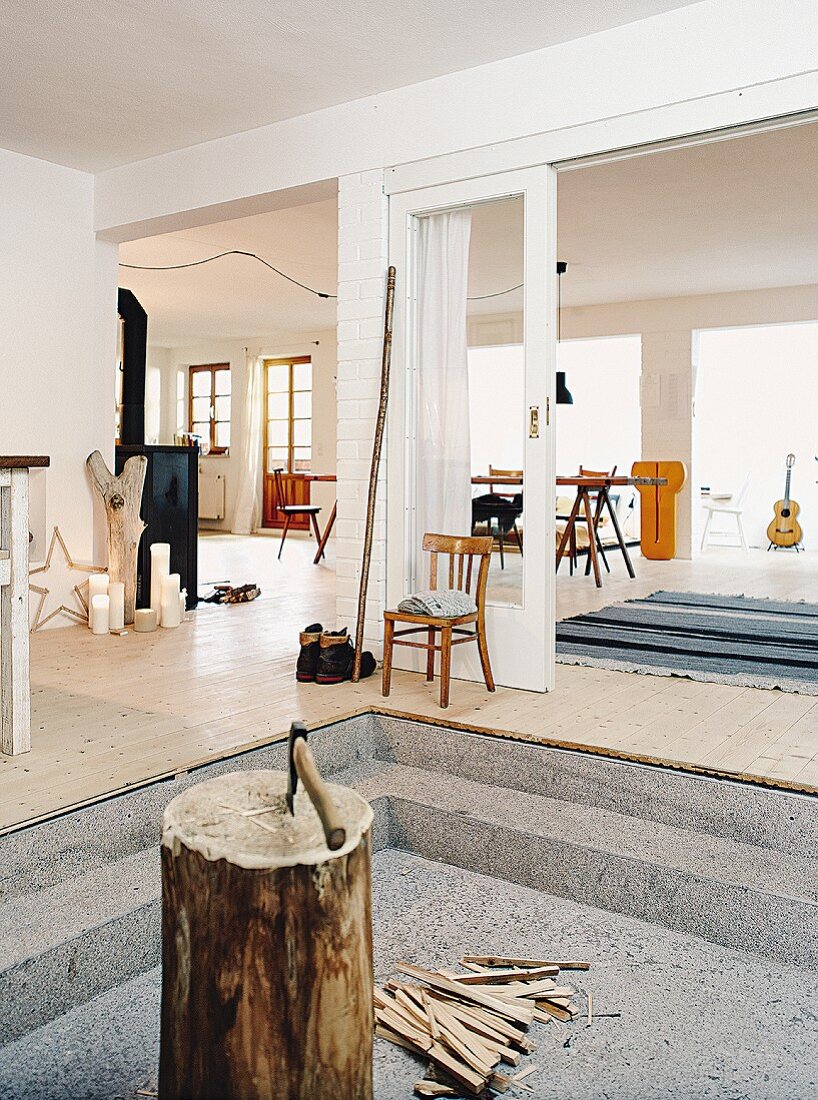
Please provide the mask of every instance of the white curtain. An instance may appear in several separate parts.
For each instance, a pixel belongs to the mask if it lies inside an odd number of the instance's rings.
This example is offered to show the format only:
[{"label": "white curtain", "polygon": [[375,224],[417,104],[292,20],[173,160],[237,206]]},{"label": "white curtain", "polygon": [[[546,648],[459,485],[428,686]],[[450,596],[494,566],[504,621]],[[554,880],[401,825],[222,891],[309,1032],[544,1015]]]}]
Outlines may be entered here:
[{"label": "white curtain", "polygon": [[232,526],[233,533],[250,534],[261,525],[261,506],[262,440],[264,405],[264,370],[262,358],[246,348],[245,383],[243,410],[244,434],[236,502]]},{"label": "white curtain", "polygon": [[471,215],[468,211],[453,211],[421,217],[419,227],[417,479],[416,488],[417,555],[415,573],[415,587],[425,587],[428,581],[428,557],[419,551],[424,533],[467,535],[471,533],[471,491],[467,316],[468,273]]}]

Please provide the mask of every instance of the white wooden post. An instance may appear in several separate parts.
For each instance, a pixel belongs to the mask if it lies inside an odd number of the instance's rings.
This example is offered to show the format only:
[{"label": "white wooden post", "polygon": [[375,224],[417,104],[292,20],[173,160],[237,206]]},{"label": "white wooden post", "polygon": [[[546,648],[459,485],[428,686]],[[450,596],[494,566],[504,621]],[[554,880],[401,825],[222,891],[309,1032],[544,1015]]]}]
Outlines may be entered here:
[{"label": "white wooden post", "polygon": [[[29,470],[27,465],[4,467],[0,459],[0,740],[3,754],[15,755],[30,751],[30,696],[28,596],[29,575]],[[47,459],[32,464],[46,465]]]}]

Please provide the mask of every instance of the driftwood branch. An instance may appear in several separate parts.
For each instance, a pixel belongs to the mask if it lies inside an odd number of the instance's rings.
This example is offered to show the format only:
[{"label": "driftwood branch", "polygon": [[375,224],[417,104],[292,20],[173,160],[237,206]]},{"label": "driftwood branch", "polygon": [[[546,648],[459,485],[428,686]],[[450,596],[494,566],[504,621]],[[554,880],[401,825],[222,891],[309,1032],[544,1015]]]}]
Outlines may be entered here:
[{"label": "driftwood branch", "polygon": [[99,451],[94,451],[85,461],[95,487],[105,505],[108,528],[108,569],[111,580],[125,585],[125,623],[130,625],[134,621],[137,575],[137,552],[141,536],[146,526],[140,515],[142,494],[147,468],[147,458],[142,455],[133,456],[127,460],[121,474],[115,476],[109,469]]}]

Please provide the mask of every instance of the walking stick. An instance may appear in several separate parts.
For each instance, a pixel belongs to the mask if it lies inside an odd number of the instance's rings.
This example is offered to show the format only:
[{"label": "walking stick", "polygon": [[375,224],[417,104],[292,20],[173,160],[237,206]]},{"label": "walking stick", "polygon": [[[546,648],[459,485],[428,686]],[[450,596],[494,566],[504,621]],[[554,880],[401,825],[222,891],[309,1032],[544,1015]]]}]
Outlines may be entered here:
[{"label": "walking stick", "polygon": [[375,517],[377,485],[387,410],[391,359],[393,313],[396,269],[391,265],[388,269],[386,296],[380,394],[370,473],[366,521],[360,582],[355,644],[355,652],[351,679],[354,684],[359,681],[363,648],[366,603]]}]

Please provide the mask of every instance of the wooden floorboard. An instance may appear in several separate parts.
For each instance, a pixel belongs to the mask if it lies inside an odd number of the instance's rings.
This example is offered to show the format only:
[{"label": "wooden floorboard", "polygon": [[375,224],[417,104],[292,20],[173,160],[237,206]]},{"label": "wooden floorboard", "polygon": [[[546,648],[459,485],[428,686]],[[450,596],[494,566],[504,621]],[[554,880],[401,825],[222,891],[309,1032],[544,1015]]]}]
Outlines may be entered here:
[{"label": "wooden floorboard", "polygon": [[[811,791],[818,790],[818,698],[802,695],[573,666],[557,666],[556,692],[548,696],[502,688],[492,695],[480,684],[454,681],[451,706],[444,712],[437,705],[438,684],[412,674],[396,671],[389,700],[381,699],[379,675],[358,685],[327,687],[296,684],[293,673],[299,630],[315,620],[334,628],[334,576],[332,564],[313,567],[309,541],[289,538],[281,562],[276,562],[277,539],[222,536],[201,539],[201,575],[261,584],[263,596],[253,603],[234,607],[203,607],[177,630],[99,639],[79,625],[32,636],[32,752],[19,757],[0,756],[0,831],[281,738],[294,717],[319,726],[371,709],[494,734],[744,778]],[[818,580],[812,581],[811,557],[716,551],[695,562],[652,563],[637,559],[638,579],[631,582],[618,562],[601,592],[583,574],[558,578],[558,613],[562,618],[663,588],[709,592],[729,592],[818,601]]]}]

